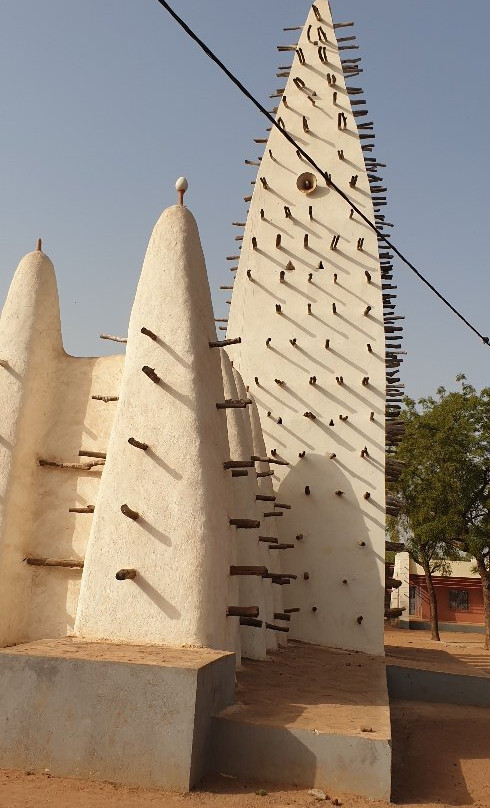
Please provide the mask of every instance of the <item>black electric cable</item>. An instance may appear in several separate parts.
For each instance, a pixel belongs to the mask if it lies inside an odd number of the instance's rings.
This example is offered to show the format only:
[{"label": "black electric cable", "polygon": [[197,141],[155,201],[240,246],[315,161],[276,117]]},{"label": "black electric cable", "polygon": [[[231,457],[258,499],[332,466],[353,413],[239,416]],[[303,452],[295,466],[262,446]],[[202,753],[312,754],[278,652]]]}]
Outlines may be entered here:
[{"label": "black electric cable", "polygon": [[252,103],[268,120],[294,147],[324,179],[330,187],[334,189],[376,234],[421,281],[466,325],[488,346],[490,343],[490,338],[482,335],[431,283],[402,253],[355,204],[344,191],[335,184],[328,173],[322,170],[313,159],[294,139],[286,130],[282,128],[266,109],[184,21],[165,0],[156,0],[165,9],[188,35],[221,70],[225,73],[230,80]]}]

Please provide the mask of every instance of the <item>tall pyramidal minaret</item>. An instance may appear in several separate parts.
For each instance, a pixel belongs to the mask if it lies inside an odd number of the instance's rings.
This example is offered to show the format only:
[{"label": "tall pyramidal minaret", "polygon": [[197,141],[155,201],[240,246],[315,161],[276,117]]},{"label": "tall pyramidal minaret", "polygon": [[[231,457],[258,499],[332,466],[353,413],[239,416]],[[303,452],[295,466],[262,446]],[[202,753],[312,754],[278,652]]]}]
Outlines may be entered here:
[{"label": "tall pyramidal minaret", "polygon": [[[383,644],[385,532],[385,334],[381,264],[376,235],[275,128],[267,136],[255,140],[266,144],[259,166],[244,232],[232,299],[227,333],[243,340],[228,351],[257,405],[268,452],[290,463],[275,466],[274,485],[279,500],[292,504],[277,523],[281,542],[295,546],[284,550],[281,567],[297,577],[284,591],[285,606],[299,608],[288,637],[318,644],[382,654]],[[382,200],[369,172],[377,169],[367,156],[372,148],[372,124],[363,124],[365,112],[359,89],[346,85],[346,79],[358,75],[357,47],[341,24],[334,25],[327,0],[319,0],[313,6],[297,43],[279,49],[293,58],[292,66],[281,66],[279,74],[285,81],[277,93],[277,121],[373,222]]]}]

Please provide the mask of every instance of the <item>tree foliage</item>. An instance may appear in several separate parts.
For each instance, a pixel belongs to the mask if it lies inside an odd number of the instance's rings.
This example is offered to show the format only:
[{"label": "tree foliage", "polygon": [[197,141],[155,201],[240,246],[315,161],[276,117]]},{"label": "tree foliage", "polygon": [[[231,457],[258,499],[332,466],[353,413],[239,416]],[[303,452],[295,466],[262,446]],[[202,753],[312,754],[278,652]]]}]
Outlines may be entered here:
[{"label": "tree foliage", "polygon": [[[490,648],[490,387],[479,392],[461,374],[457,379],[461,389],[449,393],[441,386],[434,397],[421,398],[418,402],[407,398],[401,417],[405,424],[405,432],[396,453],[397,459],[405,462],[399,481],[391,487],[400,500],[400,516],[391,522],[391,531],[400,538],[405,538],[410,554],[424,568],[430,597],[432,588],[431,576],[447,559],[456,558],[463,552],[469,553],[476,561],[483,585],[486,622],[486,644]],[[437,607],[432,587],[433,627],[433,633],[438,639],[437,624]]]}]

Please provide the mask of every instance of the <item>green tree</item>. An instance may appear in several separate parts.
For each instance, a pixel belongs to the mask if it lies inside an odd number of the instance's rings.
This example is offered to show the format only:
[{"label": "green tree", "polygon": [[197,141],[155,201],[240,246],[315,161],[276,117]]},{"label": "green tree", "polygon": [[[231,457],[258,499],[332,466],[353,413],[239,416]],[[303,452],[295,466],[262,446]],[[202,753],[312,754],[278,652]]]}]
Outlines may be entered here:
[{"label": "green tree", "polygon": [[423,567],[426,580],[431,612],[432,637],[439,640],[437,606],[432,576],[447,559],[459,558],[463,551],[475,558],[483,586],[485,617],[485,647],[490,648],[490,387],[478,394],[461,374],[457,379],[461,386],[460,390],[451,393],[440,387],[435,397],[421,398],[418,403],[407,397],[401,417],[405,424],[405,432],[396,451],[396,458],[404,463],[399,479],[389,486],[400,502],[400,515],[391,521],[391,534],[405,539],[411,556]]}]

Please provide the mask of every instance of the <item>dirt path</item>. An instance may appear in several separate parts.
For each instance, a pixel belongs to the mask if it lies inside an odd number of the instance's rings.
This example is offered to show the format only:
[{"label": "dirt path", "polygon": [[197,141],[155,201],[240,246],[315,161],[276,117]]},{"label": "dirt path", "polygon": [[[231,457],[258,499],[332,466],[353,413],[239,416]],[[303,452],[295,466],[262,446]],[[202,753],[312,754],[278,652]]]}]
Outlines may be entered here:
[{"label": "dirt path", "polygon": [[[392,712],[394,747],[394,799],[408,808],[436,808],[469,805],[479,808],[490,808],[490,710],[485,709],[403,702],[394,703]],[[201,790],[190,794],[174,794],[77,780],[61,779],[43,775],[6,771],[0,771],[0,808],[157,808],[272,808],[297,807],[319,805],[305,790],[269,789],[263,784],[248,784],[224,777],[211,778],[204,783]],[[387,808],[387,803],[332,793],[329,797],[339,799],[344,808]],[[268,793],[257,793],[264,788]]]},{"label": "dirt path", "polygon": [[483,649],[483,635],[452,632],[441,632],[441,642],[432,642],[429,631],[415,630],[410,631],[395,629],[385,629],[385,647],[387,663],[398,663],[410,666],[483,677],[490,677],[490,652]]},{"label": "dirt path", "polygon": [[440,704],[409,702],[394,702],[392,708],[393,757],[393,800],[408,806],[456,806],[469,805],[490,807],[490,709]]}]

